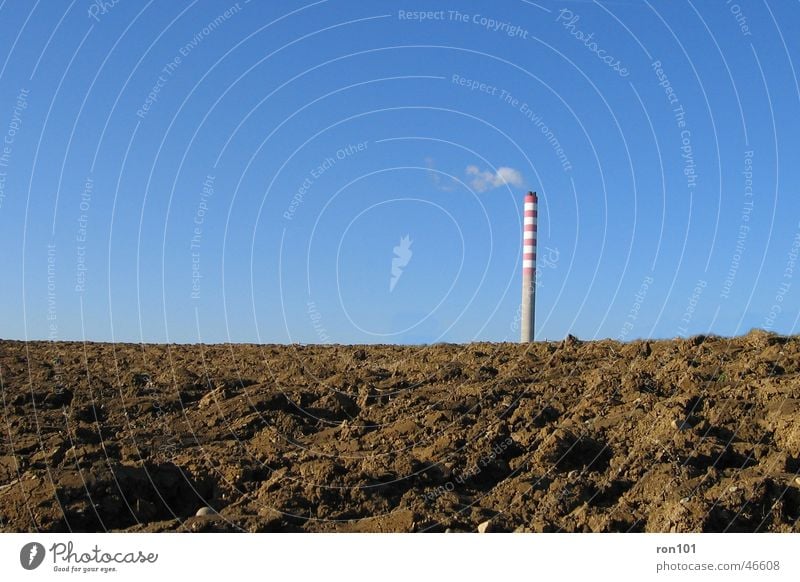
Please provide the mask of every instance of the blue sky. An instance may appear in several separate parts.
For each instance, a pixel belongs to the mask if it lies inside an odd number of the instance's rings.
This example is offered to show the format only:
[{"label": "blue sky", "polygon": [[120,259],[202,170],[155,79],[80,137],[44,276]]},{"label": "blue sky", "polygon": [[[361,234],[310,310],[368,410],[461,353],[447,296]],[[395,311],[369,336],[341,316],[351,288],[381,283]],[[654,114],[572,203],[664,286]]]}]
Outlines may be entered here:
[{"label": "blue sky", "polygon": [[800,171],[796,159],[800,137],[799,41],[800,7],[796,2],[652,1],[359,2],[343,0],[312,2],[28,2],[8,0],[0,4],[0,231],[3,273],[0,307],[0,338],[166,342],[416,343],[517,340],[521,277],[522,197],[529,188],[539,193],[539,251],[536,338],[667,337],[710,332],[734,336],[757,326],[785,333],[797,331],[800,267],[794,264],[800,242]]}]

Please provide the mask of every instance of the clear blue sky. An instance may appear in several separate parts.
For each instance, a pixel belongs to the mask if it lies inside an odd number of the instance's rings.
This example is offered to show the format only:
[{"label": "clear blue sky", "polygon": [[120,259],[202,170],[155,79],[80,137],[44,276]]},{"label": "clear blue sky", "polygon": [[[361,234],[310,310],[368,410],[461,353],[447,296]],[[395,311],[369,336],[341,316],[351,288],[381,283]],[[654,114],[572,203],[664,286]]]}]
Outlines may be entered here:
[{"label": "clear blue sky", "polygon": [[800,3],[785,1],[463,1],[177,2],[5,1],[0,4],[0,179],[0,338],[140,341],[400,343],[516,340],[521,276],[521,203],[528,188],[540,194],[536,338],[669,337],[698,333],[741,334],[756,326],[795,333],[800,313],[800,264],[792,264],[800,243],[800,88]]}]

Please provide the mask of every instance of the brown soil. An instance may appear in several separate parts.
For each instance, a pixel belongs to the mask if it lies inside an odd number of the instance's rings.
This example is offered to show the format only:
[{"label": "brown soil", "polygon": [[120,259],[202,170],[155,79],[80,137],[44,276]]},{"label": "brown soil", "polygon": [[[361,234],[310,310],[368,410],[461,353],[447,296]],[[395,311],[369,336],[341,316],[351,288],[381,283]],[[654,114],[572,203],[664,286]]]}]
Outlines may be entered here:
[{"label": "brown soil", "polygon": [[[800,531],[800,339],[753,332],[736,340],[710,337],[622,344],[613,341],[581,342],[571,337],[560,343],[393,346],[152,345],[0,342],[3,427],[0,445],[0,531],[367,531],[371,532],[452,531],[492,531],[680,531]],[[207,505],[217,512],[199,518],[194,513]]]}]

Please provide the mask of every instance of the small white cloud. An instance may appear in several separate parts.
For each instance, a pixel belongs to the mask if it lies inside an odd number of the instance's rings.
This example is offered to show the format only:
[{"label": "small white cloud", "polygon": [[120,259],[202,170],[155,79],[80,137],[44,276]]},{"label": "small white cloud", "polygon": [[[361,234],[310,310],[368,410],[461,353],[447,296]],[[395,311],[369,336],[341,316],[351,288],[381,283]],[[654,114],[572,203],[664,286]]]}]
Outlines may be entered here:
[{"label": "small white cloud", "polygon": [[478,192],[484,192],[491,189],[506,185],[518,187],[522,187],[524,182],[521,173],[517,170],[513,168],[504,166],[499,167],[495,173],[487,170],[481,171],[476,165],[469,165],[466,169],[466,174],[473,178],[470,182],[471,186]]},{"label": "small white cloud", "polygon": [[429,175],[436,189],[445,192],[451,192],[455,190],[456,183],[452,178],[443,179],[442,175],[436,169],[434,160],[430,157],[426,157],[425,160],[426,165],[429,169]]}]

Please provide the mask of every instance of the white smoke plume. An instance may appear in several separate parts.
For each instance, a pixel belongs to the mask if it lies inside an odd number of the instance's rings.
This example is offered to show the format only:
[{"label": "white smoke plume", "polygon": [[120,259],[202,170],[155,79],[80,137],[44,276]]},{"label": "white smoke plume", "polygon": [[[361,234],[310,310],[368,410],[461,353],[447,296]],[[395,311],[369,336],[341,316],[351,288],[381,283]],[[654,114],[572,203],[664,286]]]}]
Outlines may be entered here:
[{"label": "white smoke plume", "polygon": [[524,183],[523,177],[519,171],[513,168],[504,166],[499,167],[495,173],[487,170],[480,170],[476,165],[469,165],[466,169],[466,175],[472,177],[470,182],[471,186],[478,192],[484,192],[491,189],[506,185],[518,187],[522,187]]}]

